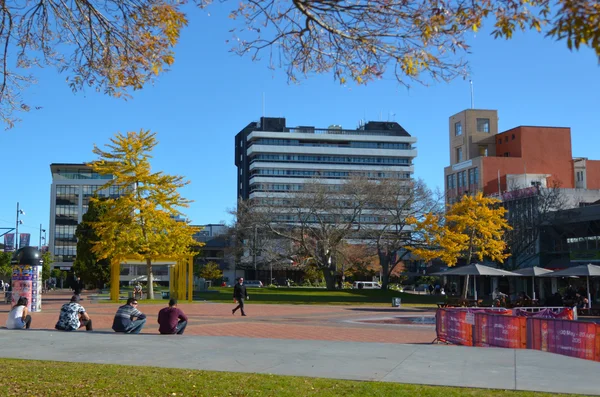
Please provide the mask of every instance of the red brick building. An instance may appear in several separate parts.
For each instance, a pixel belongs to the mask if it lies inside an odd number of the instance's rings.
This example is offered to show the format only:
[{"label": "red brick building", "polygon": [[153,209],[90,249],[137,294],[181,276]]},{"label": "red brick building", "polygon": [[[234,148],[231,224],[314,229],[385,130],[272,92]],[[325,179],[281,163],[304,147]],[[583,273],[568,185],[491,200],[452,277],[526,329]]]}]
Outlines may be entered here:
[{"label": "red brick building", "polygon": [[453,203],[464,193],[482,190],[487,196],[532,186],[553,186],[556,182],[563,188],[600,189],[600,161],[581,158],[573,158],[571,148],[571,133],[569,127],[521,126],[498,133],[498,118],[496,110],[467,109],[450,117],[449,124],[450,165],[444,169],[446,198],[446,203]]}]

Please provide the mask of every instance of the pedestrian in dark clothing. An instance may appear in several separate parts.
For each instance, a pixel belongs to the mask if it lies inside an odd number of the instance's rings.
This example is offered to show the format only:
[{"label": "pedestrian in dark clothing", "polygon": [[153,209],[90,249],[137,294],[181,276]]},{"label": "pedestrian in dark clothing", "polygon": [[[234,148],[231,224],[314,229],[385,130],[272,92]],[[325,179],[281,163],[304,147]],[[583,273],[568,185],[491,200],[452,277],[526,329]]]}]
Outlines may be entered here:
[{"label": "pedestrian in dark clothing", "polygon": [[80,277],[77,277],[76,281],[75,279],[75,283],[73,289],[75,295],[80,296],[81,292],[82,292],[84,287],[84,283],[81,281]]},{"label": "pedestrian in dark clothing", "polygon": [[246,287],[243,285],[244,279],[240,277],[237,284],[234,286],[233,295],[234,302],[236,302],[239,304],[232,311],[232,316],[239,308],[241,311],[241,315],[246,316],[244,309],[244,300],[249,298],[246,291]]},{"label": "pedestrian in dark clothing", "polygon": [[169,306],[160,310],[158,316],[159,330],[160,334],[183,334],[186,327],[188,319],[181,309],[177,308],[177,300],[172,298],[169,302]]}]

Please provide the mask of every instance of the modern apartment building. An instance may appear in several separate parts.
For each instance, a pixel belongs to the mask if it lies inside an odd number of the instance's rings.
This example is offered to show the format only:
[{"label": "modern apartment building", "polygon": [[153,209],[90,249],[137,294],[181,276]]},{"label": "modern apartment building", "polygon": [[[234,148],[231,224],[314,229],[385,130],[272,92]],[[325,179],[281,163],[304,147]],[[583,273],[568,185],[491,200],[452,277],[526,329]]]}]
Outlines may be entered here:
[{"label": "modern apartment building", "polygon": [[449,149],[450,165],[444,169],[446,198],[447,203],[452,204],[463,194],[482,190],[485,195],[496,195],[533,186],[544,187],[558,185],[565,189],[600,189],[600,161],[572,157],[570,128],[564,127],[521,126],[498,133],[498,118],[496,110],[468,109],[449,117]]},{"label": "modern apartment building", "polygon": [[96,191],[109,180],[113,179],[111,175],[101,175],[93,172],[91,168],[85,164],[59,163],[52,163],[50,167],[52,178],[50,201],[49,251],[54,255],[54,267],[64,270],[70,270],[75,258],[77,241],[75,234],[77,225],[82,221],[82,217],[87,211],[90,197],[95,194],[99,196],[119,196],[119,191],[118,187]]},{"label": "modern apartment building", "polygon": [[304,183],[313,178],[317,178],[324,183],[333,184],[341,184],[354,174],[375,178],[397,178],[411,180],[414,171],[413,160],[417,154],[415,146],[416,140],[402,126],[395,122],[369,122],[356,129],[344,129],[340,126],[334,125],[327,128],[316,128],[311,126],[287,127],[285,118],[270,118],[262,117],[259,122],[252,122],[235,136],[235,163],[238,169],[237,186],[238,197],[245,199],[259,197],[277,197],[302,190]]}]

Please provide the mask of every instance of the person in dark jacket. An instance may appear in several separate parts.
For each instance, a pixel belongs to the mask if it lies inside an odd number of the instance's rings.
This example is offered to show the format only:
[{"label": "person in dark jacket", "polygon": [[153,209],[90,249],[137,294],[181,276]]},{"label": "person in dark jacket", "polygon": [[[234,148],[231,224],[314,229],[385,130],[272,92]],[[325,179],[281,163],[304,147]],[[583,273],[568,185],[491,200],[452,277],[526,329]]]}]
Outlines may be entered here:
[{"label": "person in dark jacket", "polygon": [[79,278],[78,276],[74,282],[73,290],[75,295],[80,296],[84,288],[84,284],[80,277]]},{"label": "person in dark jacket", "polygon": [[246,316],[244,309],[244,300],[249,298],[246,291],[246,287],[243,285],[244,279],[240,277],[237,284],[234,286],[233,295],[234,302],[236,302],[239,304],[231,311],[233,316],[239,308],[242,316]]}]

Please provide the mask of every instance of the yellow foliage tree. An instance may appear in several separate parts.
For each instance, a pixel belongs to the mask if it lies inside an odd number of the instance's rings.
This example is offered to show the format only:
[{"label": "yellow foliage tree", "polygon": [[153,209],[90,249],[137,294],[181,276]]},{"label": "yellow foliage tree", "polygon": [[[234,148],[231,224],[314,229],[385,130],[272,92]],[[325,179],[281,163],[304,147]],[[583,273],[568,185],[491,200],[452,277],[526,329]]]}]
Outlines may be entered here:
[{"label": "yellow foliage tree", "polygon": [[[430,260],[439,257],[450,266],[455,266],[459,258],[464,258],[468,264],[475,258],[481,261],[486,258],[502,263],[510,255],[506,253],[506,244],[503,238],[506,231],[511,229],[505,217],[506,210],[498,204],[499,200],[484,196],[481,192],[474,195],[464,195],[460,201],[449,207],[443,219],[439,216],[428,214],[422,219],[411,218],[409,222],[422,237],[425,243],[426,248],[410,248],[414,254],[426,260]],[[466,297],[468,281],[468,275],[462,293]]]},{"label": "yellow foliage tree", "polygon": [[206,280],[214,280],[219,279],[223,277],[223,272],[220,268],[218,264],[212,261],[210,261],[203,266],[199,271],[199,275]]},{"label": "yellow foliage tree", "polygon": [[106,145],[109,150],[105,151],[95,146],[93,152],[100,158],[91,164],[94,171],[102,175],[111,175],[115,178],[108,181],[102,188],[116,187],[121,192],[117,198],[109,198],[104,204],[110,208],[93,226],[98,238],[92,249],[99,259],[110,257],[119,258],[134,258],[146,261],[148,280],[148,299],[154,299],[152,266],[153,260],[163,257],[182,259],[194,254],[191,247],[201,245],[193,239],[193,235],[198,229],[190,226],[186,221],[177,220],[181,213],[178,208],[189,206],[190,201],[181,197],[177,189],[188,184],[181,176],[174,176],[151,171],[150,160],[150,153],[157,144],[154,133],[143,131],[120,133],[111,139],[111,144]]}]

